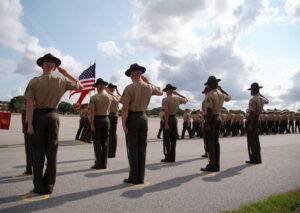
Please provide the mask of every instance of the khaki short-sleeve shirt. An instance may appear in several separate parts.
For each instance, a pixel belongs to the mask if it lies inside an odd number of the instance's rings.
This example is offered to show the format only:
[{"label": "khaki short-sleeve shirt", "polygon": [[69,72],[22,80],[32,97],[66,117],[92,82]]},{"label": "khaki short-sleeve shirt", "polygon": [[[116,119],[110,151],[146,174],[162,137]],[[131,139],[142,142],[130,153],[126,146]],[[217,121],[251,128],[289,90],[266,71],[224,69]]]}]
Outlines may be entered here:
[{"label": "khaki short-sleeve shirt", "polygon": [[205,98],[202,102],[201,107],[203,114],[204,115],[208,114],[207,113],[205,102]]},{"label": "khaki short-sleeve shirt", "polygon": [[110,113],[117,113],[119,109],[119,99],[121,98],[114,98],[111,103],[110,108]]},{"label": "khaki short-sleeve shirt", "polygon": [[138,112],[144,112],[147,108],[149,104],[151,96],[154,95],[162,95],[162,93],[159,87],[157,87],[147,84],[140,80],[136,81],[129,85],[125,88],[121,98],[121,103],[127,105],[128,105],[129,111]]},{"label": "khaki short-sleeve shirt", "polygon": [[186,111],[183,115],[183,120],[189,122],[191,119],[191,113],[187,112]]},{"label": "khaki short-sleeve shirt", "polygon": [[262,112],[264,104],[268,103],[267,102],[266,100],[259,96],[259,94],[258,94],[254,96],[250,99],[249,104],[249,111],[253,111],[255,115],[259,115]]},{"label": "khaki short-sleeve shirt", "polygon": [[185,102],[185,99],[177,96],[169,96],[165,97],[162,101],[162,108],[166,110],[168,110],[170,116],[171,115],[176,115],[176,114],[178,110],[179,105]]},{"label": "khaki short-sleeve shirt", "polygon": [[213,89],[206,95],[205,100],[205,108],[211,108],[213,114],[220,114],[223,106],[224,102],[226,102],[230,101],[231,97],[227,95],[222,93],[222,92],[217,89]]},{"label": "khaki short-sleeve shirt", "polygon": [[35,108],[56,108],[61,98],[67,90],[70,90],[79,89],[79,84],[76,82],[71,82],[65,79],[59,78],[61,77],[56,77],[50,74],[43,74],[42,76],[36,77],[31,80],[30,81],[25,91],[25,92],[24,96],[26,100],[33,101],[35,106]]},{"label": "khaki short-sleeve shirt", "polygon": [[95,95],[91,97],[89,105],[89,108],[93,109],[95,115],[100,116],[108,115],[109,113],[110,108],[112,101],[116,100],[117,99],[113,96],[112,96],[105,91],[102,91],[102,92]]}]

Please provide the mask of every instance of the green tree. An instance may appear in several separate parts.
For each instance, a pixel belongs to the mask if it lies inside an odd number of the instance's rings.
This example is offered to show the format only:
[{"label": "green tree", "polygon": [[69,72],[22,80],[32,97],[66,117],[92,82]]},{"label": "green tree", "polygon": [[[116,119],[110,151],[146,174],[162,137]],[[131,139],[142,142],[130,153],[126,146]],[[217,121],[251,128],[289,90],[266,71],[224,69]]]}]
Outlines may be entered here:
[{"label": "green tree", "polygon": [[161,112],[161,107],[156,107],[158,108],[154,108],[150,110],[148,110],[147,109],[146,114],[150,116],[159,116],[160,110]]},{"label": "green tree", "polygon": [[24,101],[24,99],[25,101],[24,96],[17,96],[15,97],[14,97],[10,100],[9,105],[9,111],[13,112],[17,112],[19,113],[25,108]]},{"label": "green tree", "polygon": [[61,102],[58,106],[58,111],[62,114],[74,114],[75,110],[76,112],[74,105],[71,104],[67,102],[62,101],[64,102]]},{"label": "green tree", "polygon": [[179,107],[177,114],[177,116],[182,116],[183,115],[185,111],[180,108]]}]

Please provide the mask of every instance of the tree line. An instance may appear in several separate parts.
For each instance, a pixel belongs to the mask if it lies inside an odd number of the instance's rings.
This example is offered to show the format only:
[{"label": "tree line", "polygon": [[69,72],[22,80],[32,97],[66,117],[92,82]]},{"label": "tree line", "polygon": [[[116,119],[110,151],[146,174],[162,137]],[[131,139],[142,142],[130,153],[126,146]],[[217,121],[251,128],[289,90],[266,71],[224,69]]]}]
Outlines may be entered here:
[{"label": "tree line", "polygon": [[[16,96],[11,99],[9,103],[9,111],[16,113],[20,113],[25,109],[24,100],[24,96]],[[68,114],[72,115],[79,114],[77,113],[75,104],[72,104],[67,102],[61,101],[58,106],[58,110],[60,114]],[[159,112],[161,111],[161,107],[155,107],[157,108],[150,109],[146,111],[146,114],[150,116],[159,116]],[[179,109],[178,114],[179,115],[183,115],[184,111],[185,110]],[[88,104],[84,104],[85,106]]]},{"label": "tree line", "polygon": [[[25,101],[24,96],[16,96],[11,99],[9,103],[8,108],[10,112],[19,113],[21,113],[25,108],[24,99]],[[60,102],[58,109],[59,113],[64,114],[78,114],[77,110],[76,112],[76,108],[75,104],[73,104],[66,102],[62,101],[64,102]]]}]

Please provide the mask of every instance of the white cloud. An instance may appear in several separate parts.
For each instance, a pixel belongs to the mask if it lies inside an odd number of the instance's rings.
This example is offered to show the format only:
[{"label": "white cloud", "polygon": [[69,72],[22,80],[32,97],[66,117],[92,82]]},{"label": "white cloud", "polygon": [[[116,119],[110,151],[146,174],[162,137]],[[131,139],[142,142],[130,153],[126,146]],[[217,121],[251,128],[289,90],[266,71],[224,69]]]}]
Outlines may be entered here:
[{"label": "white cloud", "polygon": [[292,102],[300,102],[300,83],[299,85],[300,79],[300,70],[298,70],[295,74],[291,76],[291,86],[287,91],[286,93],[282,95],[282,98],[287,101]]},{"label": "white cloud", "polygon": [[135,39],[140,41],[142,45],[148,48],[180,54],[184,54],[185,51],[189,49],[197,50],[201,49],[201,38],[192,31],[196,30],[195,26],[200,26],[205,25],[205,21],[200,19],[196,20],[195,18],[199,12],[204,11],[206,7],[206,4],[210,1],[202,0],[184,0],[186,1],[178,0],[163,0],[149,1],[141,0],[139,1],[135,1],[136,12],[134,16],[135,24],[128,34],[129,38]]},{"label": "white cloud", "polygon": [[0,44],[8,47],[13,49],[21,54],[21,59],[17,63],[15,73],[27,75],[31,74],[35,71],[39,70],[36,64],[36,59],[49,52],[60,58],[62,61],[62,65],[66,68],[72,73],[79,74],[79,71],[83,69],[83,65],[76,61],[72,56],[68,55],[63,55],[60,51],[53,47],[44,47],[39,44],[39,39],[35,37],[28,34],[20,19],[22,12],[22,6],[18,0],[1,0],[0,3]]},{"label": "white cloud", "polygon": [[22,7],[19,1],[20,0],[1,0],[0,3],[0,27],[1,25],[0,32],[0,44],[14,49],[18,51],[24,51],[25,47],[24,41],[27,38],[26,31],[20,20],[20,16],[22,15]]},{"label": "white cloud", "polygon": [[171,83],[176,85],[182,91],[191,96],[194,100],[192,104],[199,102],[202,98],[201,92],[209,75],[215,75],[222,78],[221,84],[232,96],[236,104],[244,103],[249,97],[248,91],[245,89],[251,84],[251,75],[259,70],[251,54],[244,53],[238,48],[237,43],[238,39],[258,23],[277,13],[275,9],[270,7],[268,0],[212,1],[168,1],[164,0],[146,1],[141,0],[136,2],[135,24],[128,35],[134,40],[158,53],[158,57],[155,59],[159,65],[157,74],[158,80],[164,83]]},{"label": "white cloud", "polygon": [[12,74],[15,69],[16,69],[16,65],[15,65],[14,61],[13,61],[9,59],[0,58],[0,67],[1,79],[3,80],[7,80],[11,79]]},{"label": "white cloud", "polygon": [[7,96],[8,99],[10,99],[16,96],[18,96],[23,95],[25,91],[24,90],[22,87],[17,87],[19,88],[16,88],[10,91],[10,92]]},{"label": "white cloud", "polygon": [[97,48],[106,55],[113,58],[119,58],[121,56],[122,52],[123,51],[119,48],[117,46],[114,41],[107,41],[105,42],[100,42],[97,44]]},{"label": "white cloud", "polygon": [[285,5],[285,10],[289,17],[293,22],[300,22],[300,1],[298,0],[286,0]]}]

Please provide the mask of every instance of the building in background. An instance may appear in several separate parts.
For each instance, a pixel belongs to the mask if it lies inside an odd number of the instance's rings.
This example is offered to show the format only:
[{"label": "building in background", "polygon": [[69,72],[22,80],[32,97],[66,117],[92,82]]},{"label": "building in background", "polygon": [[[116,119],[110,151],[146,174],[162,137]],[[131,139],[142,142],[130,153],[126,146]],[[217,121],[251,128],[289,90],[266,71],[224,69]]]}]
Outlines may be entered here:
[{"label": "building in background", "polygon": [[0,101],[0,111],[9,111],[9,101]]}]

